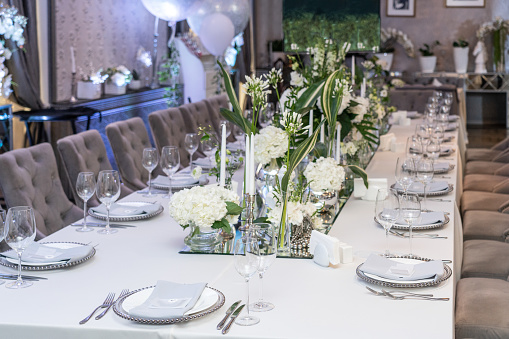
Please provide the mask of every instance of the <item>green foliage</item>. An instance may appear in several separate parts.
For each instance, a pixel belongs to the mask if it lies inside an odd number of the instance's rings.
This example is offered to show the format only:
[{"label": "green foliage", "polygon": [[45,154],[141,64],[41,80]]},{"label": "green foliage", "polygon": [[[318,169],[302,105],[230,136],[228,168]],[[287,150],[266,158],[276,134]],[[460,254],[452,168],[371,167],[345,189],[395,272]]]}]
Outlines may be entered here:
[{"label": "green foliage", "polygon": [[460,39],[457,40],[453,42],[453,47],[459,47],[464,48],[469,46],[469,45],[468,41],[465,40],[460,38]]},{"label": "green foliage", "polygon": [[419,48],[420,53],[421,51],[422,56],[433,56],[434,54],[433,50],[436,46],[440,45],[440,42],[437,40],[430,44],[423,44],[424,48]]}]

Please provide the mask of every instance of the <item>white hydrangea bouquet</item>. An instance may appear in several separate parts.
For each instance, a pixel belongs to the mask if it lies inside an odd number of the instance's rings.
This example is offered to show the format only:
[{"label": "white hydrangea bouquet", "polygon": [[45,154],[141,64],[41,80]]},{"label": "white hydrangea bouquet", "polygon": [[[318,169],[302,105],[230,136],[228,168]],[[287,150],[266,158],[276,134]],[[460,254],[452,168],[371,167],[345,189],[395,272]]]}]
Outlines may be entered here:
[{"label": "white hydrangea bouquet", "polygon": [[111,68],[108,68],[103,74],[109,75],[108,76],[107,83],[110,83],[115,85],[119,87],[126,85],[130,83],[133,77],[131,73],[128,68],[123,65],[119,65],[119,66]]},{"label": "white hydrangea bouquet", "polygon": [[216,185],[209,185],[207,186],[197,186],[190,189],[185,189],[178,192],[174,193],[169,203],[169,212],[171,217],[181,225],[183,229],[193,225],[203,229],[222,229],[226,232],[231,232],[230,224],[236,222],[242,209],[239,205],[239,196],[235,192]]},{"label": "white hydrangea bouquet", "polygon": [[342,166],[338,164],[335,159],[321,157],[314,162],[309,163],[304,171],[304,175],[309,183],[311,189],[316,193],[333,190],[340,190],[345,179],[345,172]]},{"label": "white hydrangea bouquet", "polygon": [[[314,229],[321,229],[323,226],[323,222],[321,218],[317,216],[317,209],[315,205],[309,201],[305,202],[293,201],[287,201],[287,208],[288,222],[293,225],[301,225],[305,219],[309,220],[313,226]],[[267,217],[268,221],[274,224],[278,224],[280,222],[282,213],[282,204],[278,204],[268,212]]]},{"label": "white hydrangea bouquet", "polygon": [[260,132],[254,136],[255,151],[254,149],[255,162],[265,165],[278,158],[283,158],[288,149],[289,141],[287,133],[282,129],[272,126],[268,126],[260,130]]}]

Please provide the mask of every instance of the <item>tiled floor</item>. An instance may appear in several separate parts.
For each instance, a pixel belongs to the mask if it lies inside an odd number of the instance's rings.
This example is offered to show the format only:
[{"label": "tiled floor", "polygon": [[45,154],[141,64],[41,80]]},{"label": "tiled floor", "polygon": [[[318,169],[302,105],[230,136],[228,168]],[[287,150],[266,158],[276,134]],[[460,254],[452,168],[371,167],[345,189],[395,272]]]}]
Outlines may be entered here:
[{"label": "tiled floor", "polygon": [[509,136],[509,130],[504,125],[496,126],[491,125],[489,126],[467,126],[468,140],[469,142],[467,146],[470,148],[489,148],[497,143],[502,140]]}]

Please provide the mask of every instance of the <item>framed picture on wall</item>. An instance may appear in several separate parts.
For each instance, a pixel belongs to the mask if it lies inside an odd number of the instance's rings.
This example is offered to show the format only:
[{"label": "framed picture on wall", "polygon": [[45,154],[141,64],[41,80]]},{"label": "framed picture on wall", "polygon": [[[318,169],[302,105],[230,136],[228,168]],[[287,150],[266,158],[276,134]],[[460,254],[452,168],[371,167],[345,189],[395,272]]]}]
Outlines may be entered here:
[{"label": "framed picture on wall", "polygon": [[416,0],[387,0],[387,16],[394,17],[415,17],[415,8]]},{"label": "framed picture on wall", "polygon": [[447,7],[485,7],[485,0],[445,0],[446,6]]}]

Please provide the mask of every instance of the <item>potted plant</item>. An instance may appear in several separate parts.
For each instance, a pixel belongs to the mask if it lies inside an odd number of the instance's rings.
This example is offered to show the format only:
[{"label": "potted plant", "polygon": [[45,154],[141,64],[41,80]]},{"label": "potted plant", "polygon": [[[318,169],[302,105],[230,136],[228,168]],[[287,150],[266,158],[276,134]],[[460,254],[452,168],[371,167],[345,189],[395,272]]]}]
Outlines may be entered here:
[{"label": "potted plant", "polygon": [[375,55],[383,64],[383,69],[388,72],[391,68],[393,59],[393,55],[395,48],[396,42],[403,46],[408,56],[413,58],[415,55],[414,50],[414,46],[411,40],[403,32],[393,28],[386,28],[388,29],[381,28],[381,38],[380,53],[375,53]]},{"label": "potted plant", "polygon": [[125,94],[127,84],[129,84],[132,79],[132,74],[125,66],[121,65],[120,66],[109,68],[103,74],[108,75],[104,88],[104,93],[108,95],[120,95]]},{"label": "potted plant", "polygon": [[435,55],[434,54],[433,49],[441,43],[437,40],[430,44],[423,44],[424,48],[419,48],[419,50],[421,54],[420,60],[421,70],[423,73],[430,73],[434,72],[437,60]]},{"label": "potted plant", "polygon": [[133,69],[131,73],[132,75],[132,79],[129,84],[129,88],[133,90],[137,90],[141,88],[142,86],[142,81],[140,80],[138,72],[134,69]]},{"label": "potted plant", "polygon": [[466,40],[462,39],[458,39],[458,40],[453,42],[453,51],[454,61],[456,73],[466,73],[468,64],[469,44]]},{"label": "potted plant", "polygon": [[108,74],[103,74],[102,68],[95,72],[93,71],[87,74],[83,73],[80,68],[80,79],[77,83],[77,99],[83,99],[90,100],[99,99],[101,96],[101,84],[108,78]]}]

